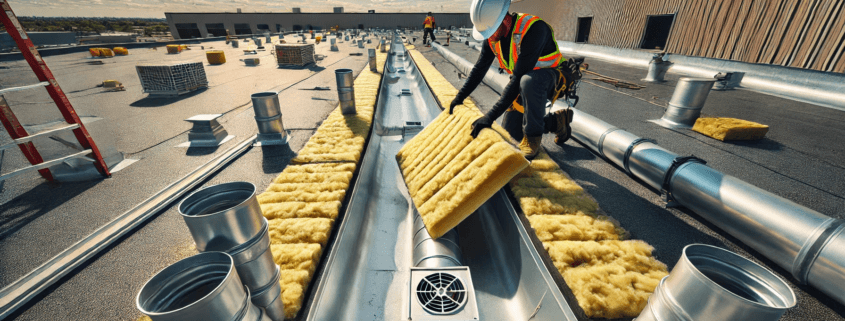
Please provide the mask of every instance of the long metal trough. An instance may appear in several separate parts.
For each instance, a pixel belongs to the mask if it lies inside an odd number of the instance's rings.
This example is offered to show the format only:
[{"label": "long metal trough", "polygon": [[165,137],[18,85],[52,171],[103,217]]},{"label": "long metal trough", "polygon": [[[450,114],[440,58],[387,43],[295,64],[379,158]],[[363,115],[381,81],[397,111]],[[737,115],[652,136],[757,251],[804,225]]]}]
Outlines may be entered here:
[{"label": "long metal trough", "polygon": [[[414,209],[395,159],[396,153],[408,140],[440,113],[440,108],[415,64],[397,37],[394,41],[386,62],[372,134],[342,222],[326,257],[325,265],[314,281],[313,299],[305,309],[304,320],[408,320],[410,304],[418,304],[411,300],[409,289],[413,255]],[[464,265],[471,270],[480,320],[527,320],[533,315],[533,320],[577,320],[575,315],[544,264],[506,195],[501,191],[455,229]]]},{"label": "long metal trough", "polygon": [[[578,142],[615,164],[653,188],[671,196],[670,200],[690,209],[720,228],[743,242],[791,273],[800,283],[809,284],[841,303],[845,304],[845,258],[845,225],[842,220],[832,218],[783,198],[729,175],[719,172],[692,158],[684,158],[655,144],[576,109],[572,123],[572,137]],[[470,62],[434,43],[431,45],[466,75],[473,66]],[[483,81],[496,90],[502,91],[508,78],[490,69]],[[556,102],[554,109],[564,107],[562,102]]]}]

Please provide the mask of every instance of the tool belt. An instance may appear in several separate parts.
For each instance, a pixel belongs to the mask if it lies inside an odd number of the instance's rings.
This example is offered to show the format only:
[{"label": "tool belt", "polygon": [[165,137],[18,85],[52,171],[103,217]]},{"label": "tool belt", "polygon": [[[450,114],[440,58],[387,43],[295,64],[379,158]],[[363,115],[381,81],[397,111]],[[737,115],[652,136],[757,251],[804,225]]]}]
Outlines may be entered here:
[{"label": "tool belt", "polygon": [[[557,78],[555,88],[550,94],[548,99],[553,102],[561,98],[574,100],[573,107],[577,104],[579,98],[577,95],[577,85],[583,75],[581,71],[581,66],[584,61],[584,58],[568,58],[554,69],[557,73]],[[506,111],[516,111],[524,114],[524,106],[520,105],[521,97],[520,93]]]}]

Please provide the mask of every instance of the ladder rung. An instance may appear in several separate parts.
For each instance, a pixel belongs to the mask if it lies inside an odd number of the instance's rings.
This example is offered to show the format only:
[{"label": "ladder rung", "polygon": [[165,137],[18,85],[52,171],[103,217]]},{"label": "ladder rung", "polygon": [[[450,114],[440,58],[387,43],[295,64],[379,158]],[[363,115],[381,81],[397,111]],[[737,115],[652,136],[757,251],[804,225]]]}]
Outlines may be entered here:
[{"label": "ladder rung", "polygon": [[37,138],[51,135],[62,131],[71,130],[79,128],[79,124],[70,124],[65,126],[64,126],[23,137],[14,140],[14,142],[10,143],[0,146],[0,151],[15,147],[17,145],[29,142]]},{"label": "ladder rung", "polygon": [[45,81],[36,84],[10,88],[0,89],[0,94],[5,94],[5,93],[17,91],[31,89],[48,86],[49,82]]},{"label": "ladder rung", "polygon": [[85,156],[93,152],[89,149],[60,158],[48,161],[38,164],[22,168],[0,176],[0,182],[5,180],[19,175],[31,171],[38,170],[46,168],[55,165],[59,164],[67,160],[75,158],[88,158]]}]

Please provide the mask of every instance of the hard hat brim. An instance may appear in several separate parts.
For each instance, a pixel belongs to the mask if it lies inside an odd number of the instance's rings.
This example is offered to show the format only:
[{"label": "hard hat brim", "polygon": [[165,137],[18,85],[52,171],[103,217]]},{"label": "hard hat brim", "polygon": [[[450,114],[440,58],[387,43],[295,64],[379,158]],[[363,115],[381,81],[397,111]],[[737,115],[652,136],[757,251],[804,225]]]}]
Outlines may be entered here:
[{"label": "hard hat brim", "polygon": [[474,27],[473,28],[472,33],[472,37],[476,40],[481,41],[485,40],[490,37],[489,36],[485,36],[481,33]]},{"label": "hard hat brim", "polygon": [[[491,25],[495,27],[493,27],[482,30],[478,30],[476,25],[473,26],[473,30],[472,35],[475,40],[482,41],[492,36],[496,31],[501,24],[507,14],[509,9],[510,1],[505,1],[502,5],[501,10],[494,24]],[[474,16],[475,12],[473,11],[478,3],[478,1],[484,1],[482,0],[475,0],[471,8],[471,19],[475,19]]]}]

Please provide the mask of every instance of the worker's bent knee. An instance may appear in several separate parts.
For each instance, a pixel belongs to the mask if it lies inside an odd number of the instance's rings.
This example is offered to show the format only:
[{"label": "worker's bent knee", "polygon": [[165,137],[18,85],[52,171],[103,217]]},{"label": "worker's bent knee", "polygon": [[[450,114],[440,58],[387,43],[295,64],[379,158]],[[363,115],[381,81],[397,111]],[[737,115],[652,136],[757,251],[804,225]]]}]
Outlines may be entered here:
[{"label": "worker's bent knee", "polygon": [[524,89],[531,88],[535,86],[536,86],[536,80],[533,74],[534,73],[529,72],[520,79],[520,88]]}]

